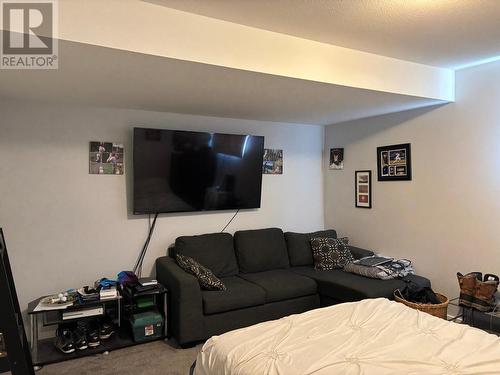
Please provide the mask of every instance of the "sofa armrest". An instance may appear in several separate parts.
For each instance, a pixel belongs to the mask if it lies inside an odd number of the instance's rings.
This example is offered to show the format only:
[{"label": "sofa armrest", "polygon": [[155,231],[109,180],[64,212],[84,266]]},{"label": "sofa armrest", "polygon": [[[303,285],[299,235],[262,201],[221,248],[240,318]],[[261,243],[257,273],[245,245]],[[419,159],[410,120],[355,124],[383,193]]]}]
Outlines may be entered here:
[{"label": "sofa armrest", "polygon": [[197,279],[180,268],[172,257],[165,256],[156,259],[156,277],[160,283],[164,285],[168,290],[169,296],[170,331],[181,345],[203,339],[204,337],[204,324],[202,304],[202,296],[200,286]]},{"label": "sofa armrest", "polygon": [[364,249],[349,245],[349,249],[354,257],[356,259],[360,259],[364,257],[376,255],[375,254],[373,251]]}]

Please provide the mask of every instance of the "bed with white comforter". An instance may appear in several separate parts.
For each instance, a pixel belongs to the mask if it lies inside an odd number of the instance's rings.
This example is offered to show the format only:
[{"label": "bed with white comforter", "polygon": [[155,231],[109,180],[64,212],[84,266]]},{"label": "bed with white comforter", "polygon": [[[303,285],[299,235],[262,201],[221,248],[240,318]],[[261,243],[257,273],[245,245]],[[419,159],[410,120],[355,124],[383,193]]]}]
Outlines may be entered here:
[{"label": "bed with white comforter", "polygon": [[282,375],[307,374],[321,375],[332,374],[365,374],[369,375],[388,374],[400,375],[411,374],[473,374],[477,375],[500,374],[500,338],[477,329],[436,318],[387,299],[379,298],[321,308],[244,328],[213,337],[206,342],[198,356],[194,375],[243,375],[278,374]]}]

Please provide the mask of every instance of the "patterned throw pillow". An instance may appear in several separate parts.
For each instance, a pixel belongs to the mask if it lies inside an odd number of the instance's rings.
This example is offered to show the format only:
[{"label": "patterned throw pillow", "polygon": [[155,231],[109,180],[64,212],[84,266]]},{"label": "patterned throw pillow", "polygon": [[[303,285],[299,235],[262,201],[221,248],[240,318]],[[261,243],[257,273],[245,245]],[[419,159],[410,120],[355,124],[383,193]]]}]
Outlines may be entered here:
[{"label": "patterned throw pillow", "polygon": [[226,290],[226,287],[222,281],[214,275],[212,271],[198,263],[192,258],[187,256],[176,254],[176,260],[177,264],[185,271],[191,274],[196,277],[200,285],[203,289],[210,290],[215,290],[222,291]]},{"label": "patterned throw pillow", "polygon": [[330,270],[342,268],[346,265],[353,262],[354,258],[348,247],[348,238],[346,237],[337,239],[333,238],[327,238],[317,237],[311,239],[311,245],[313,253],[314,267],[317,270]]}]

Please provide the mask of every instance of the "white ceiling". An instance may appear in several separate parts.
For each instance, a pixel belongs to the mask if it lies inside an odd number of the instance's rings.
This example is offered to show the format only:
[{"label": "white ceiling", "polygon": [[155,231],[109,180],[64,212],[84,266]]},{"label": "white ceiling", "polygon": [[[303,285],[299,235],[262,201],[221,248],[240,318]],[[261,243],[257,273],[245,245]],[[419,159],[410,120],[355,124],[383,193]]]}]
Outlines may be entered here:
[{"label": "white ceiling", "polygon": [[500,55],[500,0],[145,0],[153,3],[180,10],[308,39],[410,61],[447,68],[457,68]]},{"label": "white ceiling", "polygon": [[0,76],[0,98],[51,102],[183,113],[212,116],[309,124],[330,124],[348,120],[442,103],[437,100],[322,83],[216,66],[66,41],[60,41],[59,54],[61,63],[58,70],[2,70]]}]

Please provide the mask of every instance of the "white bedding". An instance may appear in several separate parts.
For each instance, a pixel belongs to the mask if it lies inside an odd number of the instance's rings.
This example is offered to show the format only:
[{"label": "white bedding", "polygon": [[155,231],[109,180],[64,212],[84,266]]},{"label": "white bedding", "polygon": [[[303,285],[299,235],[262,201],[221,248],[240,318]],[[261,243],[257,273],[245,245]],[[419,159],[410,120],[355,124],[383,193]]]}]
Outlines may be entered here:
[{"label": "white bedding", "polygon": [[198,356],[194,375],[249,375],[272,374],[288,375],[301,374],[365,374],[369,375],[388,374],[400,375],[409,374],[473,374],[477,375],[500,374],[500,339],[496,336],[468,326],[442,320],[383,298],[379,298],[322,308],[233,331],[213,337],[206,342]]}]

